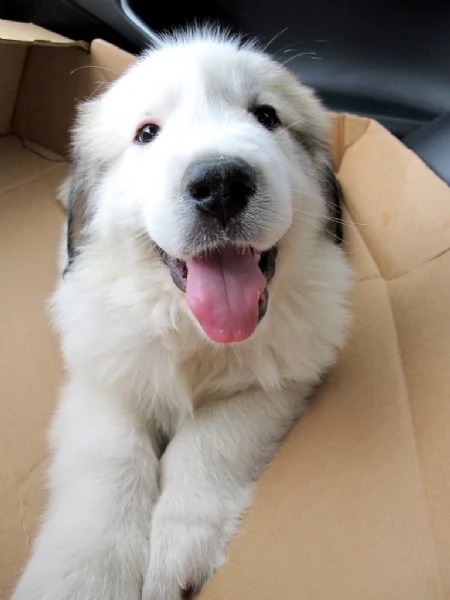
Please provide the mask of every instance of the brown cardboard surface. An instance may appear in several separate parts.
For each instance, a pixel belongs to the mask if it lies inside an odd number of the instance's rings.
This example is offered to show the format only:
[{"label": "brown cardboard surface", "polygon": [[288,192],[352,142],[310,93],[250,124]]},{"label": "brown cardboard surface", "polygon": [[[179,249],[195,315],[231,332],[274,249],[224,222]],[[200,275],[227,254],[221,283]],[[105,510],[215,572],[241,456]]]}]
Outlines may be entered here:
[{"label": "brown cardboard surface", "polygon": [[27,51],[25,46],[14,44],[1,44],[0,50],[0,135],[9,133],[15,104]]},{"label": "brown cardboard surface", "polygon": [[[374,121],[340,115],[334,119],[333,139],[334,161],[345,195],[345,247],[356,271],[355,316],[351,337],[335,369],[317,392],[305,417],[299,422],[256,487],[254,503],[229,549],[228,561],[201,595],[203,600],[444,600],[450,597],[450,369],[450,190],[422,162]],[[63,378],[57,343],[49,328],[45,304],[56,277],[57,248],[63,215],[54,193],[67,168],[60,155],[64,154],[75,101],[105,85],[134,59],[101,40],[94,43],[90,54],[44,31],[0,24],[0,38],[9,40],[0,49],[0,151],[0,600],[5,600],[26,556],[44,503],[42,477],[45,460],[45,431]]]},{"label": "brown cardboard surface", "polygon": [[61,181],[66,171],[65,163],[55,163],[25,149],[16,137],[10,137],[0,139],[0,275],[1,279],[0,310],[0,585],[0,599],[8,598],[8,592],[29,549],[29,544],[43,500],[42,475],[45,452],[45,432],[61,380],[61,370],[57,341],[50,330],[45,309],[46,300],[54,285],[57,264],[55,252],[59,239],[64,216],[55,198],[55,188]]},{"label": "brown cardboard surface", "polygon": [[90,88],[90,57],[85,51],[76,47],[35,46],[29,49],[19,91],[17,98],[12,130],[21,137],[29,139],[62,154],[67,153],[68,137],[68,130],[72,124],[74,116],[74,99],[80,100],[86,96]]},{"label": "brown cardboard surface", "polygon": [[68,143],[68,133],[74,117],[74,100],[85,98],[93,89],[94,76],[87,44],[74,41],[31,24],[0,20],[0,135],[12,132],[23,138],[33,141],[60,154],[66,154]]},{"label": "brown cardboard surface", "polygon": [[31,44],[69,46],[78,45],[85,48],[89,47],[86,43],[81,41],[77,42],[54,32],[47,30],[32,23],[23,23],[0,19],[0,40],[4,42],[11,42],[23,44]]},{"label": "brown cardboard surface", "polygon": [[135,58],[130,54],[103,40],[94,40],[91,45],[90,53],[91,55],[91,64],[97,68],[95,76],[100,82],[108,83],[112,81],[129,66],[134,62]]}]

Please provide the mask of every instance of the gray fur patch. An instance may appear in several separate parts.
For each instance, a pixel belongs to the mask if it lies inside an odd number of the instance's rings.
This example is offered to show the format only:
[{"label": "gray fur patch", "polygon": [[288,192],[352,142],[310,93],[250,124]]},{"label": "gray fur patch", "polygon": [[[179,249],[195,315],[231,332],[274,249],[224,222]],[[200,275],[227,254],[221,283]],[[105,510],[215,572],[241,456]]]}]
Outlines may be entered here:
[{"label": "gray fur patch", "polygon": [[328,234],[332,237],[336,244],[342,243],[344,234],[343,227],[342,212],[343,194],[341,186],[331,166],[327,166],[323,171],[323,183],[327,205],[327,210],[329,217],[327,221],[325,229]]},{"label": "gray fur patch", "polygon": [[89,217],[88,202],[89,194],[87,188],[87,174],[80,161],[76,157],[73,162],[69,186],[67,237],[67,245],[68,263],[65,270],[65,274],[70,269],[82,244],[84,235],[83,232]]},{"label": "gray fur patch", "polygon": [[[336,244],[340,244],[343,240],[342,204],[343,196],[341,187],[336,177],[330,164],[327,164],[320,168],[320,174],[321,184],[325,193],[327,211],[329,216],[325,225],[325,231],[332,237]],[[310,156],[314,163],[323,162],[324,157],[329,155],[328,149],[322,139],[307,132],[293,128],[291,132],[294,139]]]},{"label": "gray fur patch", "polygon": [[311,132],[293,128],[289,130],[297,144],[298,144],[310,155],[313,160],[317,160],[318,157],[328,150],[327,149],[323,142],[323,140]]}]

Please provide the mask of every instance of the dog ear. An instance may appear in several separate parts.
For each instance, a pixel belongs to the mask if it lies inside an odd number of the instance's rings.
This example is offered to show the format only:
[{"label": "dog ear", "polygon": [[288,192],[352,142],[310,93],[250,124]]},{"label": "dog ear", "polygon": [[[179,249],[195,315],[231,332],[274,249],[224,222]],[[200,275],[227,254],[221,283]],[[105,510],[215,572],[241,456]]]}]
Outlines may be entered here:
[{"label": "dog ear", "polygon": [[327,207],[328,217],[326,225],[326,232],[332,237],[336,244],[341,244],[344,236],[342,214],[343,194],[341,186],[330,164],[327,164],[322,170],[323,185],[324,189]]},{"label": "dog ear", "polygon": [[341,186],[332,168],[330,155],[328,149],[322,140],[317,140],[311,135],[305,135],[298,132],[294,132],[295,138],[309,154],[313,161],[317,166],[319,175],[320,183],[324,193],[328,217],[325,226],[325,231],[332,237],[336,244],[341,244],[343,240],[343,222],[342,217],[343,195]]},{"label": "dog ear", "polygon": [[96,109],[98,102],[94,99],[80,104],[77,110],[77,117],[72,133],[72,153],[69,176],[60,189],[60,200],[67,210],[67,238],[66,242],[67,258],[67,263],[64,273],[69,270],[86,240],[86,230],[93,213],[93,207],[92,192],[101,172],[102,166],[102,156],[95,144],[100,136],[94,125],[97,120]]},{"label": "dog ear", "polygon": [[327,136],[325,135],[318,135],[312,127],[305,131],[304,127],[300,130],[294,127],[290,131],[297,143],[303,150],[309,154],[318,171],[321,186],[323,190],[326,201],[328,217],[325,228],[326,231],[334,240],[338,244],[342,243],[343,239],[342,205],[343,197],[342,189],[332,168]]},{"label": "dog ear", "polygon": [[85,235],[84,231],[89,217],[89,208],[88,204],[89,194],[88,186],[89,176],[79,156],[75,153],[70,170],[70,175],[64,183],[59,192],[60,200],[67,210],[67,231],[66,236],[67,264],[64,271],[65,274],[71,267],[81,247]]}]

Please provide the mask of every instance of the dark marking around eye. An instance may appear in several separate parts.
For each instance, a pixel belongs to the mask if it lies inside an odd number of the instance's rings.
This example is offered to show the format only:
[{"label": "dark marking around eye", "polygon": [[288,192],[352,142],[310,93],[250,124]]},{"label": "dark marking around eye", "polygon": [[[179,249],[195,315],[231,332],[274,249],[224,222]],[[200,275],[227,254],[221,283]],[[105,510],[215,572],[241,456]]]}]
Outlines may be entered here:
[{"label": "dark marking around eye", "polygon": [[260,124],[270,131],[275,129],[282,124],[275,109],[275,108],[267,104],[263,104],[250,109],[250,111],[254,116]]}]

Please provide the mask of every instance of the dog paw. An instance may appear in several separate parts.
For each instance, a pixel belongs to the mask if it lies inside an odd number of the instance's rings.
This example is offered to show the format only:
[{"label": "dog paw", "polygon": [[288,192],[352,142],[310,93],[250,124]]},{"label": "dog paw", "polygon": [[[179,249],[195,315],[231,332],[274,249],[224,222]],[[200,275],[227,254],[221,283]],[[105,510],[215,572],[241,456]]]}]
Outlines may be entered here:
[{"label": "dog paw", "polygon": [[191,600],[197,596],[200,592],[203,587],[204,583],[203,581],[201,584],[189,584],[185,587],[180,590],[181,599],[184,600]]},{"label": "dog paw", "polygon": [[226,541],[220,530],[207,521],[195,520],[183,523],[178,520],[171,522],[155,522],[152,530],[150,559],[149,566],[143,589],[143,600],[192,600],[198,594],[217,568],[223,563],[225,552]]}]

